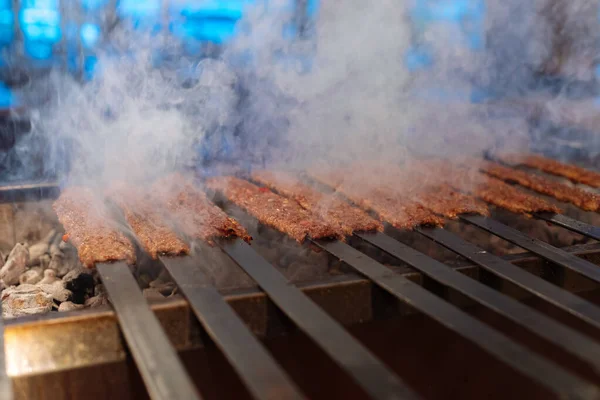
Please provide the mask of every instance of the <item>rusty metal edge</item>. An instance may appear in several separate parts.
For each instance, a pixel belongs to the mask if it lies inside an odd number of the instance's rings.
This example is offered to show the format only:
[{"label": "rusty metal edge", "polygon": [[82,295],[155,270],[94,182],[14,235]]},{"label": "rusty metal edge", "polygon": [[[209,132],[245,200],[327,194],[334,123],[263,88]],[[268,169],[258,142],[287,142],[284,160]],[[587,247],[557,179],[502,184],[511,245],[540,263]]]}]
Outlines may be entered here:
[{"label": "rusty metal edge", "polygon": [[[8,376],[15,378],[86,367],[106,363],[123,361],[127,354],[115,315],[108,306],[97,309],[78,311],[62,314],[55,313],[44,315],[7,320],[5,328],[5,344]],[[349,274],[314,283],[297,284],[314,301],[338,321],[346,326],[368,321],[378,317],[373,311],[385,306],[378,303],[377,289],[373,287],[369,280]],[[274,336],[292,329],[288,321],[280,315],[264,294],[258,288],[225,292],[223,296],[254,333],[260,337]],[[203,346],[201,329],[183,298],[172,298],[159,303],[150,304],[174,346],[181,352]],[[547,267],[544,262],[528,253],[505,256],[505,259],[539,275]],[[564,248],[569,252],[588,259],[600,265],[600,242]],[[584,292],[598,288],[597,284],[579,279],[566,273],[560,284],[574,292]],[[477,278],[479,271],[478,267],[465,263],[452,266],[461,272]],[[515,291],[508,286],[498,288],[508,295],[519,298],[529,297],[526,292]],[[403,268],[402,274],[410,279],[422,284],[422,275]],[[399,304],[394,310],[394,314],[405,315],[415,312]],[[460,298],[449,300],[458,306],[466,307],[472,304]]]}]

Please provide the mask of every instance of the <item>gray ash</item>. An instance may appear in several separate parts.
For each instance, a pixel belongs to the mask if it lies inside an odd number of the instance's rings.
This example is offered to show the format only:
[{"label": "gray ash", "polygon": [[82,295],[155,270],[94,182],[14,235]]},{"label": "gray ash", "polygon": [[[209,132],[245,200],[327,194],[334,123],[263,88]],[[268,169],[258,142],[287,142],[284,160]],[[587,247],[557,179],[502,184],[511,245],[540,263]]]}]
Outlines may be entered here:
[{"label": "gray ash", "polygon": [[51,209],[51,201],[41,201],[33,203],[0,204],[3,211],[0,232],[0,251],[3,255],[0,259],[0,276],[2,287],[3,316],[7,318],[58,311],[68,311],[106,304],[106,294],[95,291],[100,282],[96,273],[83,267],[79,261],[76,249],[62,240],[63,234]]}]

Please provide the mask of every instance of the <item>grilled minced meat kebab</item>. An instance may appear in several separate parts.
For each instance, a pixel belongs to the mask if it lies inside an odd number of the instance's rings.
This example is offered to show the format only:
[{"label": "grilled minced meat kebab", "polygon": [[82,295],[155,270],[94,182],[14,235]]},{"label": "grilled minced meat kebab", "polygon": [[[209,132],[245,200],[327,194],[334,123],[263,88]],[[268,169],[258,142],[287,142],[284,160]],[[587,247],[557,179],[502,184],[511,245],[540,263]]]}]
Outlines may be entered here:
[{"label": "grilled minced meat kebab", "polygon": [[212,244],[213,239],[238,237],[249,243],[252,239],[246,229],[209,200],[204,192],[197,188],[191,181],[179,174],[174,174],[163,178],[154,183],[151,189],[155,196],[157,204],[168,212],[170,217],[181,231],[188,237],[205,241]]},{"label": "grilled minced meat kebab", "polygon": [[428,187],[423,190],[423,192],[416,195],[417,201],[425,207],[440,215],[444,216],[451,219],[455,219],[459,214],[472,214],[489,215],[489,211],[486,205],[469,195],[460,192],[454,189],[449,185],[444,184],[438,186]]},{"label": "grilled minced meat kebab", "polygon": [[251,176],[253,180],[271,189],[284,196],[294,200],[303,208],[321,217],[325,222],[338,227],[346,235],[350,236],[356,231],[383,231],[383,225],[378,221],[372,218],[365,212],[351,205],[335,194],[326,194],[319,191],[304,183],[292,174],[281,172],[263,171],[254,171]]},{"label": "grilled minced meat kebab", "polygon": [[600,210],[600,196],[596,194],[574,187],[563,184],[544,177],[528,173],[523,171],[505,167],[497,163],[483,162],[480,166],[481,170],[490,175],[505,181],[513,182],[542,194],[548,195],[555,198],[560,201],[571,203],[587,211],[596,211]]},{"label": "grilled minced meat kebab", "polygon": [[507,210],[517,213],[530,214],[540,212],[548,212],[559,213],[560,209],[541,198],[530,195],[497,179],[481,173],[477,167],[482,160],[471,160],[466,164],[460,164],[445,160],[434,160],[416,161],[410,164],[409,169],[421,171],[421,180],[426,181],[433,187],[446,184],[462,193],[470,193],[488,203]]},{"label": "grilled minced meat kebab", "polygon": [[71,187],[62,191],[60,197],[53,203],[53,208],[66,232],[65,236],[76,248],[81,261],[87,268],[92,268],[98,263],[113,261],[125,261],[133,265],[136,260],[134,246],[125,236],[110,224],[107,210],[103,201],[91,189],[83,187]]},{"label": "grilled minced meat kebab", "polygon": [[[361,176],[356,179],[330,179],[330,177],[346,175],[352,175],[351,171],[343,172],[335,170],[322,172],[314,169],[307,172],[314,179],[325,184],[337,184],[337,187],[331,187],[365,210],[372,210],[378,215],[380,219],[387,222],[396,228],[410,230],[422,225],[431,226],[443,226],[444,219],[437,216],[418,202],[399,196],[397,192],[386,185],[367,185]],[[357,181],[362,181],[362,184]]]},{"label": "grilled minced meat kebab", "polygon": [[561,213],[561,209],[539,197],[530,195],[498,179],[486,175],[478,171],[477,166],[480,162],[469,163],[476,166],[457,165],[446,161],[439,162],[439,161],[430,162],[427,168],[434,173],[444,173],[444,177],[450,185],[459,190],[471,193],[488,203],[512,212],[528,214],[543,212]]},{"label": "grilled minced meat kebab", "polygon": [[434,212],[447,218],[454,219],[461,214],[470,214],[489,215],[489,210],[485,203],[481,202],[473,196],[460,191],[448,184],[444,182],[444,179],[432,179],[429,175],[428,169],[408,166],[404,168],[396,167],[387,167],[388,173],[395,182],[400,183],[393,186],[398,188],[398,195],[408,198],[413,198],[426,208]]},{"label": "grilled minced meat kebab", "polygon": [[247,181],[234,177],[226,176],[210,178],[206,182],[207,187],[220,193],[230,201],[243,209],[262,223],[288,235],[301,243],[308,238],[316,239],[327,238],[343,238],[343,232],[337,227],[331,225],[304,209],[293,200],[278,195],[266,188],[261,188]]},{"label": "grilled minced meat kebab", "polygon": [[145,190],[140,187],[134,187],[123,183],[113,185],[107,193],[108,198],[115,203],[122,211],[127,222],[143,248],[152,258],[156,259],[159,254],[174,255],[172,256],[188,254],[190,250],[188,245],[182,240],[177,235],[167,223],[163,215],[160,214],[158,204],[154,200],[151,192]]},{"label": "grilled minced meat kebab", "polygon": [[550,174],[566,178],[576,183],[581,183],[596,188],[600,188],[600,173],[592,171],[573,165],[563,163],[542,156],[531,154],[513,154],[509,155],[496,155],[497,159],[511,165],[521,165],[540,170]]}]

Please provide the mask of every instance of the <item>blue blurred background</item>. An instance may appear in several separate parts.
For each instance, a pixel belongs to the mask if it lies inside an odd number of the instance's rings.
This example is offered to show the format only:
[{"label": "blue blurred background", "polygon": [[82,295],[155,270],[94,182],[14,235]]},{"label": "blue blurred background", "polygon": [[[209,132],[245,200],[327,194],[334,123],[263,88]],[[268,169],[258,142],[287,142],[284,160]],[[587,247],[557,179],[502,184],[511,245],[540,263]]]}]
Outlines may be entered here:
[{"label": "blue blurred background", "polygon": [[[97,70],[98,62],[97,51],[110,49],[110,30],[119,24],[128,24],[135,30],[155,35],[167,32],[171,41],[174,37],[179,43],[183,56],[201,58],[207,56],[209,51],[226,43],[241,29],[239,22],[250,6],[273,7],[268,0],[171,0],[24,0],[18,1],[0,0],[0,68],[5,76],[25,71],[35,75],[35,70],[43,70],[55,67],[64,68],[85,80],[92,79]],[[303,34],[316,17],[320,0],[285,0],[284,7],[294,16],[281,34],[292,40]],[[9,79],[3,79],[0,83],[0,108],[19,106],[19,100],[11,90]],[[159,54],[155,61],[160,64],[161,58]],[[282,2],[278,0],[277,5],[280,9]]]}]

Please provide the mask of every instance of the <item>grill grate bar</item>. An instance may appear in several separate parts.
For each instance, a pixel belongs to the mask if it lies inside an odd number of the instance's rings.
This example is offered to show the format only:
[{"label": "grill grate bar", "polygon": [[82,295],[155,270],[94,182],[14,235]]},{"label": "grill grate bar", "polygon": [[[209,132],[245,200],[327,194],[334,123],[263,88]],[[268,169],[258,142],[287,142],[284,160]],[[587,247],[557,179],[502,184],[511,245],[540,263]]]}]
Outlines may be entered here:
[{"label": "grill grate bar", "polygon": [[561,214],[535,214],[536,218],[542,219],[580,234],[596,240],[600,240],[600,228],[577,220],[571,218]]},{"label": "grill grate bar", "polygon": [[304,397],[286,374],[256,338],[215,288],[198,266],[199,261],[191,257],[159,257],[161,261],[187,299],[194,313],[201,323],[207,333],[227,358],[249,390],[255,399],[303,399]]},{"label": "grill grate bar", "polygon": [[232,241],[222,241],[220,244],[225,253],[230,257],[255,280],[277,306],[302,330],[306,333],[347,372],[353,377],[369,395],[376,399],[417,399],[418,397],[406,386],[383,364],[327,314],[315,304],[297,288],[291,284],[267,261],[263,258],[246,243],[239,239]]},{"label": "grill grate bar", "polygon": [[553,392],[561,398],[597,398],[600,394],[596,387],[575,376],[527,349],[436,296],[417,284],[395,273],[388,268],[348,245],[338,241],[315,241],[314,243],[365,275],[391,294],[476,344],[481,348],[512,367],[524,375],[529,377]]},{"label": "grill grate bar", "polygon": [[45,182],[37,183],[29,183],[13,185],[6,185],[0,186],[0,203],[5,203],[29,200],[31,199],[36,200],[59,197],[60,189],[60,185],[56,182]]},{"label": "grill grate bar", "polygon": [[576,272],[597,282],[600,282],[600,268],[593,264],[580,258],[548,244],[544,242],[530,237],[516,230],[491,219],[486,217],[476,216],[468,216],[460,215],[461,219],[479,227],[488,232],[506,240],[535,254],[551,262]]},{"label": "grill grate bar", "polygon": [[402,261],[426,275],[445,285],[455,289],[472,299],[502,315],[550,342],[566,350],[594,367],[596,371],[600,373],[600,345],[580,333],[557,322],[509,297],[502,294],[424,254],[384,234],[375,233],[373,234],[355,234],[360,238]]},{"label": "grill grate bar", "polygon": [[[2,317],[0,313],[0,399],[12,400],[14,397],[13,395],[12,382],[7,373],[5,352],[4,341],[4,322]],[[0,312],[2,309],[2,303],[0,299]]]},{"label": "grill grate bar", "polygon": [[175,351],[157,319],[150,309],[126,263],[122,262],[112,263],[105,263],[97,265],[97,269],[113,306],[126,341],[147,389],[149,395],[152,400],[184,400],[200,399],[193,385]]},{"label": "grill grate bar", "polygon": [[441,245],[500,277],[516,285],[534,295],[579,318],[600,329],[600,308],[582,298],[548,282],[539,277],[532,274],[503,259],[485,251],[473,244],[446,230],[437,228],[418,228],[417,231]]}]

